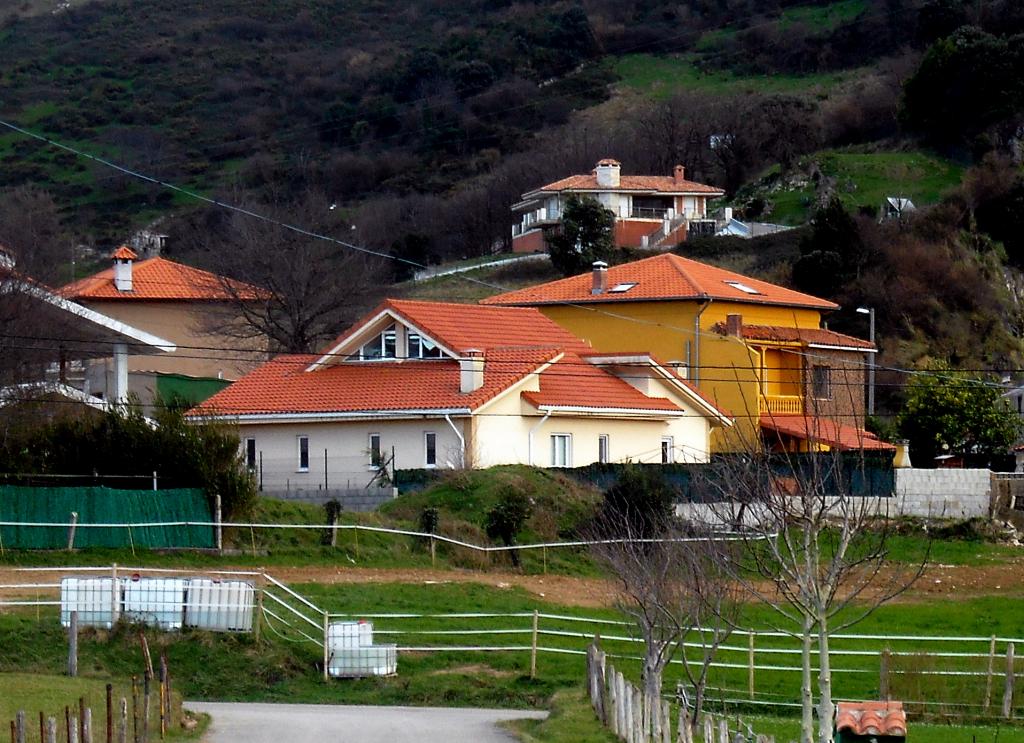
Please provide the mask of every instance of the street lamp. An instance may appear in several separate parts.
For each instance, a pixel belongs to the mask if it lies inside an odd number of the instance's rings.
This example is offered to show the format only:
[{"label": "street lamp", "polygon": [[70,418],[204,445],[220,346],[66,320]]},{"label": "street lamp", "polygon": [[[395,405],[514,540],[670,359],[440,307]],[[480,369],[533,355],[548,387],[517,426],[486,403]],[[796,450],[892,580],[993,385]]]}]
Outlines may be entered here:
[{"label": "street lamp", "polygon": [[[868,414],[873,416],[875,411],[875,353],[868,353]],[[869,340],[874,347],[875,341],[875,312],[874,308],[858,307],[855,312],[862,314],[867,314],[869,317]]]}]

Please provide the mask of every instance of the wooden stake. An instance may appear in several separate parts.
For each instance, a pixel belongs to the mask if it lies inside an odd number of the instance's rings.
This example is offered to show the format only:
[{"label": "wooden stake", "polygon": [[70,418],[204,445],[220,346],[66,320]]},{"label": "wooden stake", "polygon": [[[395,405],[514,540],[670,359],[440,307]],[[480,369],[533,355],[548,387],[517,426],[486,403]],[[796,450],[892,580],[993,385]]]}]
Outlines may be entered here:
[{"label": "wooden stake", "polygon": [[72,551],[74,548],[75,535],[78,521],[78,512],[71,512],[70,517],[70,524],[68,532],[67,551]]},{"label": "wooden stake", "polygon": [[106,686],[106,743],[113,743],[113,702],[112,694],[113,686],[109,682]]},{"label": "wooden stake", "polygon": [[66,739],[67,743],[71,743],[72,733],[72,729],[70,709],[68,706],[65,706],[65,721]]},{"label": "wooden stake", "polygon": [[45,743],[46,737],[45,722],[45,718],[44,714],[41,710],[39,713],[40,737],[40,743]]},{"label": "wooden stake", "polygon": [[46,723],[46,743],[57,743],[57,720],[53,717],[48,717]]},{"label": "wooden stake", "polygon": [[128,705],[126,697],[122,697],[120,701],[120,715],[118,731],[118,743],[127,743],[128,725]]},{"label": "wooden stake", "polygon": [[70,626],[68,632],[68,647],[67,676],[76,678],[78,666],[78,611],[72,610],[70,617]]},{"label": "wooden stake", "polygon": [[539,613],[535,608],[533,613],[532,624],[531,646],[530,669],[530,679],[536,678],[537,666],[538,632]]},{"label": "wooden stake", "polygon": [[984,704],[985,712],[988,713],[991,703],[995,652],[996,648],[996,638],[993,634],[990,639],[990,648],[987,667],[986,682],[985,697]]},{"label": "wooden stake", "polygon": [[147,671],[144,677],[143,708],[142,723],[142,743],[149,743],[149,724],[151,708],[151,673]]},{"label": "wooden stake", "polygon": [[160,733],[161,740],[166,736],[167,722],[166,716],[167,710],[166,677],[167,673],[166,660],[165,656],[161,654],[160,663],[159,692],[159,711]]},{"label": "wooden stake", "polygon": [[148,678],[152,678],[154,674],[152,661],[147,639],[142,631],[139,631],[139,638],[145,662],[145,673]]},{"label": "wooden stake", "polygon": [[16,712],[15,726],[16,738],[17,743],[26,743],[26,732],[25,728],[26,724],[26,714],[22,709]]},{"label": "wooden stake", "polygon": [[86,706],[84,697],[79,697],[79,711],[78,720],[79,740],[83,743],[87,743],[85,732],[85,716]]},{"label": "wooden stake", "polygon": [[133,743],[139,743],[139,726],[138,703],[138,680],[137,676],[132,676],[132,727]]},{"label": "wooden stake", "polygon": [[1014,643],[1009,643],[1007,647],[1006,658],[1006,668],[1005,683],[1002,707],[1002,715],[1004,719],[1010,719],[1012,716],[1012,706],[1014,690]]},{"label": "wooden stake", "polygon": [[82,729],[82,743],[93,743],[92,738],[92,721],[91,708],[85,707],[83,712],[81,725]]}]

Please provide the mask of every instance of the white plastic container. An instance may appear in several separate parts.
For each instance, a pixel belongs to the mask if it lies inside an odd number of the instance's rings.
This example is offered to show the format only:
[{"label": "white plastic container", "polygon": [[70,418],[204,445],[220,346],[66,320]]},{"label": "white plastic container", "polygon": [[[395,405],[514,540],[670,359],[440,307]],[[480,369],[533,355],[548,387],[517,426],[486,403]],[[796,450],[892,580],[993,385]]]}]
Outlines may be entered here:
[{"label": "white plastic container", "polygon": [[153,625],[165,630],[180,629],[183,622],[186,580],[179,578],[142,578],[134,577],[124,584],[124,615],[132,621]]},{"label": "white plastic container", "polygon": [[392,675],[397,672],[397,650],[394,644],[335,649],[331,651],[328,666],[328,672],[330,676],[338,678],[355,678],[369,676],[383,676]]},{"label": "white plastic container", "polygon": [[121,609],[122,593],[124,581],[118,579],[116,588],[113,578],[88,578],[66,577],[61,580],[61,624],[65,627],[70,627],[72,611],[76,611],[79,626],[87,626],[111,628],[116,621]]},{"label": "white plastic container", "polygon": [[255,597],[255,589],[251,583],[242,581],[219,581],[203,578],[193,578],[188,582],[185,609],[185,626],[213,631],[252,632]]},{"label": "white plastic container", "polygon": [[371,622],[362,620],[358,621],[339,622],[330,624],[328,628],[328,645],[331,650],[354,649],[373,645],[373,627]]}]

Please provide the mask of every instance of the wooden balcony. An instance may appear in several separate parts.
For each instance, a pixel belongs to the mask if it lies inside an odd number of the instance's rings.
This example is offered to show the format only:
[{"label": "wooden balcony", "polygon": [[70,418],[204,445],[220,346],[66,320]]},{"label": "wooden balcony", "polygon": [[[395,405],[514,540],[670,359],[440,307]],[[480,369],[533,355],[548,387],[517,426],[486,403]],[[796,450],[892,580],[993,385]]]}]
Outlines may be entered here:
[{"label": "wooden balcony", "polygon": [[796,395],[762,395],[760,398],[759,411],[761,414],[768,413],[779,415],[803,414],[804,410],[803,401],[803,397]]}]

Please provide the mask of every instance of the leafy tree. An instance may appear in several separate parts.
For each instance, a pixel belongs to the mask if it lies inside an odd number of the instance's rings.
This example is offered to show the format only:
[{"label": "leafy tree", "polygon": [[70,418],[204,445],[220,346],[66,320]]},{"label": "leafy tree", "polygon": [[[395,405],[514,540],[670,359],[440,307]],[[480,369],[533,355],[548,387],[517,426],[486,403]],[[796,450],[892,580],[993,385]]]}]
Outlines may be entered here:
[{"label": "leafy tree", "polygon": [[139,406],[127,405],[99,415],[77,417],[65,416],[49,424],[10,432],[0,447],[0,471],[79,475],[150,475],[156,470],[164,481],[176,487],[202,488],[209,497],[220,494],[224,519],[246,513],[256,500],[255,482],[241,459],[239,438],[235,430],[213,422],[188,422],[181,407],[162,407],[155,415],[155,425],[144,417]]},{"label": "leafy tree", "polygon": [[552,265],[565,276],[575,275],[590,269],[595,261],[608,261],[613,255],[615,250],[613,238],[614,224],[614,215],[592,198],[571,196],[563,212],[561,231],[547,238]]},{"label": "leafy tree", "polygon": [[598,522],[612,525],[616,530],[627,529],[631,536],[638,539],[653,538],[674,517],[674,504],[677,493],[668,485],[659,468],[630,465],[623,470],[616,483],[606,490]]},{"label": "leafy tree", "polygon": [[1024,179],[1017,179],[1008,191],[978,205],[975,212],[978,228],[987,233],[993,238],[1003,243],[1009,261],[1019,267],[1024,266]]},{"label": "leafy tree", "polygon": [[[500,539],[504,545],[509,546],[516,544],[516,540],[532,513],[532,504],[530,498],[520,489],[513,487],[506,487],[498,503],[486,513],[484,527],[487,534],[491,539]],[[510,554],[513,565],[520,565],[518,550],[511,550]]]},{"label": "leafy tree", "polygon": [[1001,398],[999,387],[987,380],[951,370],[943,365],[937,365],[930,372],[916,375],[910,384],[907,401],[897,418],[897,427],[901,436],[910,441],[911,453],[917,466],[928,466],[940,453],[983,457],[1004,454],[1021,433],[1021,419]]},{"label": "leafy tree", "polygon": [[817,211],[811,222],[811,232],[801,242],[800,248],[801,256],[793,266],[793,280],[799,288],[814,294],[833,296],[848,282],[859,276],[867,262],[867,249],[861,237],[857,223],[845,209],[837,196],[833,196],[826,205]]},{"label": "leafy tree", "polygon": [[993,126],[1019,121],[1024,102],[1024,85],[1020,72],[1024,59],[1024,35],[1005,38],[995,36],[975,27],[962,27],[950,36],[939,40],[930,47],[918,69],[905,85],[901,117],[909,127],[920,132],[934,144],[946,146],[962,145]]}]

